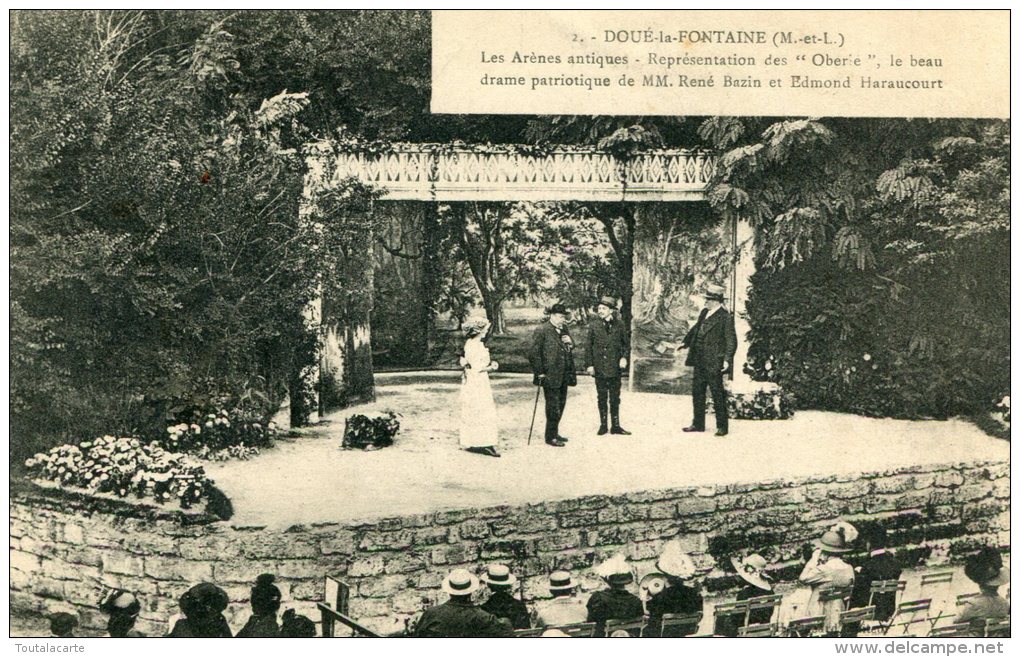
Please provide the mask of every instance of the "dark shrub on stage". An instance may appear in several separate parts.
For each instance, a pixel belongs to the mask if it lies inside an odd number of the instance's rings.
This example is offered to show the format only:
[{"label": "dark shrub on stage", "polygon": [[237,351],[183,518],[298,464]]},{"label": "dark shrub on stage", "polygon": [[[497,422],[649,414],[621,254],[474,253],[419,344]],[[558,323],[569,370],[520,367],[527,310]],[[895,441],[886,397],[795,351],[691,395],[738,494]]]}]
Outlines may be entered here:
[{"label": "dark shrub on stage", "polygon": [[382,414],[373,416],[358,414],[350,416],[346,421],[342,444],[343,449],[377,449],[393,445],[393,439],[400,429],[400,424],[395,413],[387,412]]}]

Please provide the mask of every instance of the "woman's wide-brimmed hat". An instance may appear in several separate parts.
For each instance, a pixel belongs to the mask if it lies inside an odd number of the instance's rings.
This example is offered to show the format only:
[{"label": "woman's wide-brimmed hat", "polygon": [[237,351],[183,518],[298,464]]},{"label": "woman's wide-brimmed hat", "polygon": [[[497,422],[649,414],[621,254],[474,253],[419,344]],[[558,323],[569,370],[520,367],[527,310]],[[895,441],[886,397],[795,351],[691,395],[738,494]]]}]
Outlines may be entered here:
[{"label": "woman's wide-brimmed hat", "polygon": [[694,563],[690,556],[684,552],[678,541],[670,541],[665,547],[656,564],[656,568],[661,572],[667,575],[681,579],[692,579],[696,573],[696,568]]},{"label": "woman's wide-brimmed hat", "polygon": [[140,612],[141,606],[136,596],[127,591],[117,589],[108,593],[99,604],[100,611],[109,615],[115,615],[136,616]]},{"label": "woman's wide-brimmed hat", "polygon": [[726,291],[724,287],[719,285],[709,285],[706,290],[704,295],[706,299],[711,300],[720,301],[720,302],[725,300],[725,295]]},{"label": "woman's wide-brimmed hat", "polygon": [[768,566],[765,558],[758,554],[750,554],[742,560],[736,557],[731,557],[731,563],[734,567],[738,575],[745,581],[759,588],[767,590],[772,590],[772,584],[766,579],[764,570]]},{"label": "woman's wide-brimmed hat", "polygon": [[1010,581],[1010,573],[1009,568],[1003,566],[1002,558],[998,551],[993,548],[985,546],[976,554],[968,558],[964,571],[966,576],[979,585],[992,586],[996,587],[1006,584]]},{"label": "woman's wide-brimmed hat", "polygon": [[567,308],[563,303],[557,302],[546,308],[546,314],[551,315],[557,314],[565,316],[569,314],[569,310]]},{"label": "woman's wide-brimmed hat", "polygon": [[517,581],[516,576],[511,573],[509,567],[503,564],[490,564],[487,569],[480,579],[491,587],[512,587]]},{"label": "woman's wide-brimmed hat", "polygon": [[484,317],[469,317],[463,324],[462,329],[466,336],[470,337],[482,333],[490,324],[489,320]]},{"label": "woman's wide-brimmed hat", "polygon": [[852,551],[854,548],[852,544],[856,539],[858,534],[857,530],[850,524],[846,522],[840,522],[835,525],[825,532],[822,535],[816,542],[817,547],[826,552],[833,553],[844,553]]},{"label": "woman's wide-brimmed hat", "polygon": [[450,595],[459,596],[469,595],[479,589],[479,581],[477,577],[466,569],[455,569],[448,574],[442,585],[442,590]]},{"label": "woman's wide-brimmed hat", "polygon": [[577,585],[572,579],[570,571],[561,570],[559,571],[555,571],[549,575],[549,591],[565,591],[574,589]]},{"label": "woman's wide-brimmed hat", "polygon": [[633,574],[627,562],[625,555],[622,552],[615,555],[602,563],[594,569],[594,573],[611,585],[625,585],[631,583],[634,579]]},{"label": "woman's wide-brimmed hat", "polygon": [[614,310],[617,310],[619,307],[617,300],[613,297],[608,295],[600,297],[596,304],[596,306],[602,305]]}]

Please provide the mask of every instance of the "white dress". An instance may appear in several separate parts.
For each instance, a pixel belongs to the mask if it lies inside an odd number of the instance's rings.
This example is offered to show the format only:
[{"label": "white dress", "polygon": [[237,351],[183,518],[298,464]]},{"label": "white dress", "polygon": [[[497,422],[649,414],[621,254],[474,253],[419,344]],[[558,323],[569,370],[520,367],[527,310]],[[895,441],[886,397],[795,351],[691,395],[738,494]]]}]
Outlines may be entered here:
[{"label": "white dress", "polygon": [[479,338],[471,338],[465,342],[463,363],[469,366],[465,370],[461,393],[460,446],[466,448],[498,447],[498,426],[495,406],[488,373],[482,370],[491,364],[489,351]]}]

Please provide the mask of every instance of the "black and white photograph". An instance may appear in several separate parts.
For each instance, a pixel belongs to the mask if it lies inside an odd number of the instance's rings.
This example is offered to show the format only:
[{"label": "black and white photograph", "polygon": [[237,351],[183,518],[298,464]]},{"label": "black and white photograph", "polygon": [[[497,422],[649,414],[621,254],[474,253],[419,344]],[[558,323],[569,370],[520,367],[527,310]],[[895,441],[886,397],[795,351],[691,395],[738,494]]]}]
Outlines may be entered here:
[{"label": "black and white photograph", "polygon": [[[814,644],[976,638],[990,644],[1010,636],[1011,149],[1008,11],[805,12],[830,27],[847,14],[845,32],[780,11],[772,24],[739,11],[451,12],[424,9],[22,9],[9,10],[9,638],[71,640],[97,637],[290,638],[817,638]],[[861,41],[864,18],[919,44],[922,24],[993,25],[1006,44],[980,72],[962,73],[958,48],[928,33],[915,49]],[[665,649],[710,652],[721,644],[704,640]],[[539,20],[557,39],[524,28]],[[857,115],[864,93],[875,111]]]}]

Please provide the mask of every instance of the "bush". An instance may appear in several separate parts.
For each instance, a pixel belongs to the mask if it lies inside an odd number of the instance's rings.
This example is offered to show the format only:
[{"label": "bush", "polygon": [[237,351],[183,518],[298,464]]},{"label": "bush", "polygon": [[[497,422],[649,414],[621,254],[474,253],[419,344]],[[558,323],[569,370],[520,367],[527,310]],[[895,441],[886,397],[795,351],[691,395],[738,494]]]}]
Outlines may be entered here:
[{"label": "bush", "polygon": [[146,444],[136,438],[107,436],[76,445],[65,444],[52,448],[49,452],[37,454],[25,462],[31,478],[54,482],[63,488],[79,488],[94,493],[109,493],[123,498],[132,495],[138,498],[149,498],[163,505],[176,499],[182,508],[187,508],[207,498],[213,482],[206,477],[203,468],[190,462],[184,455],[167,451],[155,442]]},{"label": "bush", "polygon": [[764,420],[787,419],[793,417],[795,410],[794,396],[781,388],[777,387],[773,389],[764,389],[756,391],[753,395],[739,394],[732,394],[728,396],[728,412],[730,418],[744,420]]},{"label": "bush", "polygon": [[377,449],[392,445],[394,437],[400,429],[400,424],[395,413],[390,411],[376,416],[368,416],[361,414],[353,415],[347,418],[342,443],[343,449]]},{"label": "bush", "polygon": [[200,458],[214,460],[224,460],[228,458],[246,458],[258,454],[260,448],[271,447],[279,432],[275,423],[250,410],[236,408],[229,411],[223,410],[208,413],[194,412],[192,422],[182,422],[169,426],[160,444],[169,451],[193,454]]}]

